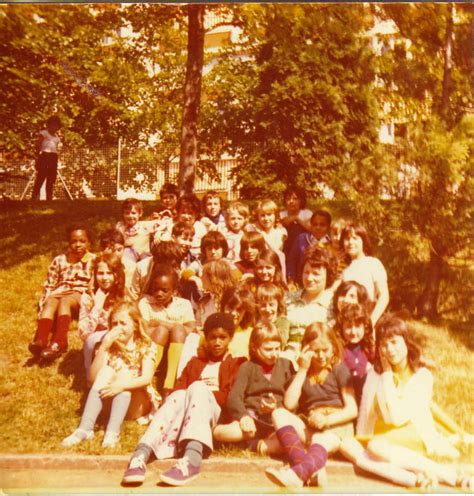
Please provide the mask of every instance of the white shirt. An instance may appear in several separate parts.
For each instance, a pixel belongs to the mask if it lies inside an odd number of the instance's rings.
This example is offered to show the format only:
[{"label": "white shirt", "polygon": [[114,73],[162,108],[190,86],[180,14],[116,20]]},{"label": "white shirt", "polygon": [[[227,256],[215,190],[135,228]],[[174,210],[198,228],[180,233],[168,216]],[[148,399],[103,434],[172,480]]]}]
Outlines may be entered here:
[{"label": "white shirt", "polygon": [[43,139],[41,143],[40,152],[53,153],[58,153],[58,147],[60,143],[59,137],[51,134],[46,129],[39,132],[39,134]]},{"label": "white shirt", "polygon": [[364,286],[367,290],[370,301],[376,301],[375,292],[375,286],[381,287],[387,280],[387,273],[382,263],[377,258],[369,256],[366,256],[352,261],[348,267],[342,272],[342,281],[354,281]]}]

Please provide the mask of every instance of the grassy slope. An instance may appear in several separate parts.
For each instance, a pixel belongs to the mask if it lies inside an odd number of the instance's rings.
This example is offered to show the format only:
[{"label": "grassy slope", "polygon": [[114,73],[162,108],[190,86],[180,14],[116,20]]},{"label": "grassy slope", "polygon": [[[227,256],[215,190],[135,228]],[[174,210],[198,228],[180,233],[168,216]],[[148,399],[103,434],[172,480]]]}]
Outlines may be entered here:
[{"label": "grassy slope", "polygon": [[[2,430],[0,441],[0,453],[60,452],[59,442],[77,426],[85,399],[85,385],[80,342],[76,332],[71,332],[69,352],[50,367],[42,369],[25,365],[29,358],[27,346],[35,330],[36,306],[48,265],[52,257],[64,250],[65,226],[76,221],[86,221],[96,235],[118,219],[120,208],[116,201],[77,201],[73,202],[55,202],[53,208],[40,203],[5,203],[0,210],[0,288],[2,304],[0,308],[0,362],[1,370],[0,393],[0,423]],[[435,393],[437,402],[469,432],[474,432],[473,409],[474,404],[472,360],[473,354],[473,330],[453,323],[437,326],[414,322],[414,326],[426,339],[427,355],[437,363]],[[128,453],[132,451],[140,434],[145,428],[133,422],[124,422],[121,445],[110,453]],[[94,441],[70,449],[76,452],[100,454],[104,452],[100,446],[103,432],[99,432]],[[146,205],[146,214],[152,210],[152,205]]]}]

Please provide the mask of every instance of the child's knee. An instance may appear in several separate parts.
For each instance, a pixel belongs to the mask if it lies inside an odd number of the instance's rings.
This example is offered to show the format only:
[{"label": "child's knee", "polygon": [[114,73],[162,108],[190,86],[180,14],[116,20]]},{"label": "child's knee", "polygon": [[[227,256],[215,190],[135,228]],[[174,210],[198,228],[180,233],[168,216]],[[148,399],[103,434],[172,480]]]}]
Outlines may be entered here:
[{"label": "child's knee", "polygon": [[187,334],[186,328],[181,324],[176,324],[173,328],[171,332],[171,341],[173,342],[180,343],[184,343],[186,338]]},{"label": "child's knee", "polygon": [[367,446],[367,450],[369,454],[379,459],[389,461],[390,459],[390,451],[386,442],[382,440],[378,439],[373,439],[369,441]]}]

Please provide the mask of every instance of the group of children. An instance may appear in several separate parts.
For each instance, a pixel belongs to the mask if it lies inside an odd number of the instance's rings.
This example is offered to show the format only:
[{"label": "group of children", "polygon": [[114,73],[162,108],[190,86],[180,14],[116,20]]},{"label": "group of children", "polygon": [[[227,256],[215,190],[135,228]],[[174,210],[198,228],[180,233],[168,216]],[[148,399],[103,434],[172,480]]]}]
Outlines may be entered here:
[{"label": "group of children", "polygon": [[[79,427],[61,442],[66,448],[94,437],[94,424],[105,405],[110,403],[110,415],[102,445],[111,448],[119,442],[120,426],[126,417],[149,425],[138,444],[122,480],[126,485],[143,483],[149,458],[179,458],[175,466],[160,475],[161,482],[178,487],[198,477],[202,459],[211,453],[216,440],[222,443],[241,443],[263,455],[284,455],[290,463],[289,468],[267,470],[268,478],[285,488],[324,484],[327,456],[339,451],[358,466],[408,487],[434,485],[439,481],[454,486],[472,486],[474,480],[430,459],[433,453],[456,457],[458,451],[437,432],[431,411],[432,375],[424,365],[424,358],[403,321],[385,312],[389,299],[386,273],[381,261],[372,256],[370,240],[363,226],[339,221],[334,223],[326,210],[308,211],[304,192],[298,188],[287,188],[281,213],[272,199],[257,202],[251,224],[249,207],[240,202],[231,202],[223,212],[221,197],[214,191],[207,192],[201,201],[193,195],[179,197],[177,187],[166,183],[160,192],[161,208],[145,221],[141,201],[131,199],[124,201],[122,220],[100,235],[101,254],[90,253],[91,236],[87,227],[79,224],[68,229],[68,249],[52,261],[39,306],[37,329],[29,349],[35,359],[49,363],[67,351],[70,320],[78,316],[78,330],[84,345],[84,365],[90,390]],[[159,394],[153,383],[166,351],[164,382]]]}]

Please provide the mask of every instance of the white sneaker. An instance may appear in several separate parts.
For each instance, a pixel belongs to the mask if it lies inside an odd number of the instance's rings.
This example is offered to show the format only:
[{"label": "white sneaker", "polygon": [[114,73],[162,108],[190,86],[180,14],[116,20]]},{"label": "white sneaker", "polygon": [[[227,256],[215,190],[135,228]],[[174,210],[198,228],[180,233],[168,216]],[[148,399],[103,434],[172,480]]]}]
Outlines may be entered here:
[{"label": "white sneaker", "polygon": [[279,469],[273,468],[265,469],[265,473],[269,478],[273,482],[281,486],[286,487],[303,488],[303,482],[291,468],[285,468]]},{"label": "white sneaker", "polygon": [[85,431],[81,429],[76,429],[71,435],[62,440],[61,446],[66,447],[70,447],[76,445],[85,440],[91,440],[94,436],[94,431]]},{"label": "white sneaker", "polygon": [[118,444],[120,435],[118,434],[120,433],[110,432],[106,432],[102,443],[102,447],[105,448],[113,448]]}]

